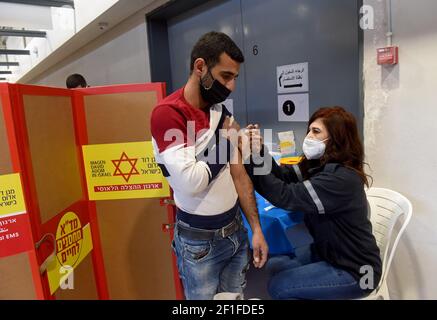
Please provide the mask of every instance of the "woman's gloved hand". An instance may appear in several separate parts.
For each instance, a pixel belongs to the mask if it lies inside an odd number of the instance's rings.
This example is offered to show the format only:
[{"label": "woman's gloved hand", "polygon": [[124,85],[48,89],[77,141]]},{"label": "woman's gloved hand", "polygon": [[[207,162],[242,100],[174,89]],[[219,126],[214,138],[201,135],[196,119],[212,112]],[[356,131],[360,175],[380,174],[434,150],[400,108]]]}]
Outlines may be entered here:
[{"label": "woman's gloved hand", "polygon": [[250,143],[250,147],[252,154],[254,154],[259,155],[261,152],[263,148],[263,139],[261,135],[260,129],[258,124],[249,124],[246,128],[246,134],[248,135]]}]

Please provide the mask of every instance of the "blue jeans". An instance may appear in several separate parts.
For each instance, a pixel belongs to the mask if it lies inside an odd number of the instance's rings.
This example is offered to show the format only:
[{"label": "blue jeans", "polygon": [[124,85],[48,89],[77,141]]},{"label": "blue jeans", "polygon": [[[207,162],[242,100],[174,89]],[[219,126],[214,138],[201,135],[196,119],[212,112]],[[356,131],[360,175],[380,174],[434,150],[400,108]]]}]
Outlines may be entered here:
[{"label": "blue jeans", "polygon": [[185,238],[178,234],[176,225],[173,245],[176,255],[179,274],[183,284],[185,296],[186,300],[211,300],[216,293],[223,292],[243,293],[246,283],[246,272],[249,267],[249,248],[247,232],[240,220],[241,227],[238,230],[229,236],[224,238],[220,235],[215,235],[213,239],[209,240],[196,240]]},{"label": "blue jeans", "polygon": [[335,267],[327,262],[320,259],[311,252],[310,246],[300,248],[296,249],[295,257],[285,256],[275,256],[270,258],[267,263],[267,267],[272,276],[269,282],[268,289],[269,293],[273,299],[354,299],[363,297],[368,294],[360,288],[359,283],[351,274],[344,270]]}]

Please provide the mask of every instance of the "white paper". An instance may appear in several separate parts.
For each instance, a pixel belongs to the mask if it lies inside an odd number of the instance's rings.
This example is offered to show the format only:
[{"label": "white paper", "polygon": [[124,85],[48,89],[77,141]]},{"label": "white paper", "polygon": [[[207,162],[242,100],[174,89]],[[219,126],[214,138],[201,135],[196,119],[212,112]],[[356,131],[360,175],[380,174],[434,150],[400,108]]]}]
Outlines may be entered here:
[{"label": "white paper", "polygon": [[278,121],[294,122],[305,122],[309,120],[309,96],[308,92],[303,94],[279,95],[278,98]]},{"label": "white paper", "polygon": [[308,66],[308,62],[304,62],[306,63],[301,63],[281,66],[277,66],[277,90],[279,94],[284,93],[306,92],[309,91]]},{"label": "white paper", "polygon": [[294,133],[291,129],[290,131],[280,132],[278,132],[278,136],[280,144],[280,149],[282,157],[293,156],[295,153],[295,144]]}]

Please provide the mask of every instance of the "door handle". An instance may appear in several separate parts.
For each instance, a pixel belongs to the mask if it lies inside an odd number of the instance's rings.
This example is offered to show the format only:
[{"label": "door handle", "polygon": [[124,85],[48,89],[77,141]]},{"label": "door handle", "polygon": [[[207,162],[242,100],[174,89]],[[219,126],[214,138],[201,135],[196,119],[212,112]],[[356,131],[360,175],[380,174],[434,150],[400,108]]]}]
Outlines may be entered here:
[{"label": "door handle", "polygon": [[51,233],[46,233],[35,245],[36,249],[38,249],[41,245],[41,244],[49,239],[50,239],[53,245],[53,250],[51,253],[44,261],[39,267],[40,274],[43,274],[47,269],[49,265],[55,258],[57,253],[56,250],[56,243],[55,236]]}]

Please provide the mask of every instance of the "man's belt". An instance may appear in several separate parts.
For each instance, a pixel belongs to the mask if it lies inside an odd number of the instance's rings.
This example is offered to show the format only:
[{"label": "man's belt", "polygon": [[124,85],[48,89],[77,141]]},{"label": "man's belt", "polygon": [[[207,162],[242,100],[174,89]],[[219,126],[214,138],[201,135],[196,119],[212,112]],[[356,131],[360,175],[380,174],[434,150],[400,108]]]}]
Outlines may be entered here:
[{"label": "man's belt", "polygon": [[187,226],[177,222],[177,230],[178,234],[186,238],[197,240],[211,240],[217,236],[224,238],[229,236],[236,232],[240,227],[240,220],[236,217],[232,222],[225,226],[219,229],[210,229],[212,230],[204,229],[200,229]]}]

